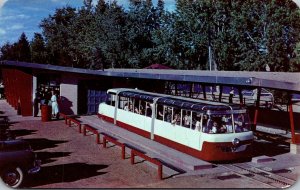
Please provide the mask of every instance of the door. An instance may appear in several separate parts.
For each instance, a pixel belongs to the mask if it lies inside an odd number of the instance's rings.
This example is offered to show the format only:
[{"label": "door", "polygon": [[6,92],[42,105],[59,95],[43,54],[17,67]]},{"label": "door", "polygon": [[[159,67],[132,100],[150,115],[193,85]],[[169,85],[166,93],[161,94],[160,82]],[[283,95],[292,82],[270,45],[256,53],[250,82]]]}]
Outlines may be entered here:
[{"label": "door", "polygon": [[90,114],[94,114],[98,112],[98,107],[101,102],[105,102],[107,97],[107,95],[106,91],[92,89],[88,89],[87,92],[87,113]]}]

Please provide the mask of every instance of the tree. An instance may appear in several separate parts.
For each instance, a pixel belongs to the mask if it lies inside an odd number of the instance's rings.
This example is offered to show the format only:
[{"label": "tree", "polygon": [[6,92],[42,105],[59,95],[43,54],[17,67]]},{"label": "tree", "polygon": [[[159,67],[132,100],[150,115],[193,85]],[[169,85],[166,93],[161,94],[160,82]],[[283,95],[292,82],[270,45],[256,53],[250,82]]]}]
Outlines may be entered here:
[{"label": "tree", "polygon": [[48,58],[46,46],[42,34],[38,33],[34,33],[34,37],[31,43],[32,58],[32,62],[46,64],[48,60]]},{"label": "tree", "polygon": [[237,47],[239,53],[236,56],[236,65],[240,67],[243,70],[249,70],[264,71],[267,64],[271,67],[271,71],[288,71],[291,67],[290,62],[292,53],[295,47],[297,41],[299,41],[299,9],[295,3],[287,0],[283,1],[269,0],[271,1],[248,0],[241,2],[233,2],[234,8],[232,12],[234,21],[231,26],[234,34],[239,41],[238,48]]},{"label": "tree", "polygon": [[52,58],[50,63],[57,65],[73,66],[73,58],[69,54],[70,49],[69,40],[74,38],[74,34],[71,29],[73,23],[77,16],[75,9],[68,6],[56,10],[54,15],[47,18],[43,19],[40,25],[42,29],[44,35],[50,52],[49,52]]},{"label": "tree", "polygon": [[26,33],[22,33],[17,44],[18,57],[17,58],[18,61],[31,62],[31,52],[29,43],[25,34]]}]

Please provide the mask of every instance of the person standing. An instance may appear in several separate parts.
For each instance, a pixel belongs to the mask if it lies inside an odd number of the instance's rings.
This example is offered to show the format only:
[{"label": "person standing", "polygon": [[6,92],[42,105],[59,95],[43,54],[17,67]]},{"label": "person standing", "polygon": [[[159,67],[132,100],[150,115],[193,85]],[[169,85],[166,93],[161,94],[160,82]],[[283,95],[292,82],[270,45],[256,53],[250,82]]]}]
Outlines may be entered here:
[{"label": "person standing", "polygon": [[51,91],[52,95],[50,101],[51,101],[52,111],[52,117],[56,118],[58,117],[59,109],[57,101],[57,96],[54,90]]},{"label": "person standing", "polygon": [[39,110],[39,106],[41,99],[41,95],[39,91],[37,89],[35,95],[35,96],[33,104],[34,104],[34,117],[37,117]]}]

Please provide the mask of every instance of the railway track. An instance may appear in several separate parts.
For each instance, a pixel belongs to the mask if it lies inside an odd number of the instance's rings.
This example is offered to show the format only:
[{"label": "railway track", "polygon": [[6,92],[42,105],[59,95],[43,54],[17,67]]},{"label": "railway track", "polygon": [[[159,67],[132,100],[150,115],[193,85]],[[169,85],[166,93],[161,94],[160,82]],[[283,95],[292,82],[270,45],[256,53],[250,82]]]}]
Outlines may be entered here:
[{"label": "railway track", "polygon": [[245,163],[240,163],[236,164],[230,164],[218,165],[229,170],[242,177],[244,177],[257,181],[261,183],[266,184],[272,188],[286,188],[292,186],[296,181],[292,179],[287,178],[273,173],[256,167],[250,165]]}]

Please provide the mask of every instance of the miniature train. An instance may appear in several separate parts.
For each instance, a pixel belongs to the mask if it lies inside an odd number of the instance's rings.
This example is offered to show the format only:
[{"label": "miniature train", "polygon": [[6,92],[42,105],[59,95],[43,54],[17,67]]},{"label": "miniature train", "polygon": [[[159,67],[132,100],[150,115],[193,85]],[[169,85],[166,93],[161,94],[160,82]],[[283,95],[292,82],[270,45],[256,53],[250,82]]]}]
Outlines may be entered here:
[{"label": "miniature train", "polygon": [[247,110],[239,105],[231,105],[223,103],[212,102],[162,94],[148,92],[135,89],[117,88],[107,90],[108,97],[107,101],[99,104],[98,116],[103,119],[125,129],[168,146],[177,150],[206,161],[224,161],[248,158],[252,158],[252,150],[253,134],[249,117]]}]

